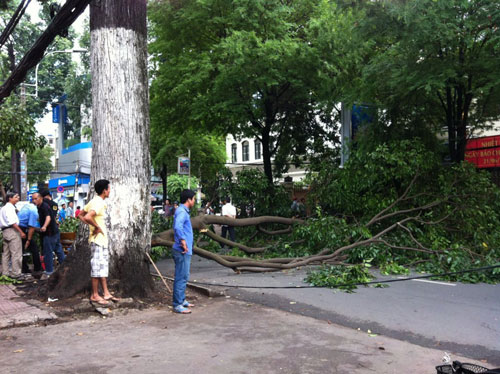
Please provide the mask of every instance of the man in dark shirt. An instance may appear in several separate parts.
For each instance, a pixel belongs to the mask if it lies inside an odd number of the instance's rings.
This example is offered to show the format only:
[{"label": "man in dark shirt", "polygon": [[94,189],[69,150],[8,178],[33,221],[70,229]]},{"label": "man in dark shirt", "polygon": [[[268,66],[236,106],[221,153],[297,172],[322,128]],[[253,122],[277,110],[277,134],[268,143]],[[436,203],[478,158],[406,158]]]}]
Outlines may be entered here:
[{"label": "man in dark shirt", "polygon": [[54,216],[55,217],[57,218],[58,212],[59,209],[58,204],[53,201],[49,190],[45,189],[44,189],[40,191],[41,196],[43,197],[43,201],[47,203],[50,208],[52,209]]},{"label": "man in dark shirt", "polygon": [[33,195],[33,201],[38,209],[39,219],[41,228],[40,231],[42,237],[45,268],[45,272],[41,279],[43,280],[48,278],[54,272],[53,263],[53,252],[55,251],[58,258],[59,264],[62,264],[65,258],[60,241],[60,234],[58,226],[56,222],[56,216],[53,211],[38,192]]},{"label": "man in dark shirt", "polygon": [[[41,196],[43,197],[43,201],[51,208],[51,212],[54,218],[55,223],[58,228],[59,224],[58,217],[59,211],[59,207],[57,203],[53,201],[49,190],[48,189],[44,189],[40,191]],[[63,253],[63,250],[60,237],[60,232],[61,231],[57,230],[57,237],[56,244],[57,248],[55,249],[56,253]]]}]

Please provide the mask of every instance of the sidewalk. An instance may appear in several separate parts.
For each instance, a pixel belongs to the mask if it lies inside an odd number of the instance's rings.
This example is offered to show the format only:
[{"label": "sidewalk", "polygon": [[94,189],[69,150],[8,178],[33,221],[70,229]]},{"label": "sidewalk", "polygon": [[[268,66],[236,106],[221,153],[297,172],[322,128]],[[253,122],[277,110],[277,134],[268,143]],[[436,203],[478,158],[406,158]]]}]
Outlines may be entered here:
[{"label": "sidewalk", "polygon": [[30,301],[29,304],[17,296],[14,291],[15,287],[11,285],[0,285],[0,329],[10,327],[21,325],[32,324],[45,320],[51,320],[57,318],[56,315],[41,309],[36,306],[40,302],[34,301]]},{"label": "sidewalk", "polygon": [[[436,374],[435,366],[440,364],[444,353],[442,350],[425,348],[390,338],[342,327],[329,322],[227,298],[199,300],[191,315],[178,315],[171,312],[169,308],[153,308],[141,311],[131,310],[124,314],[105,319],[97,316],[82,320],[53,325],[0,330],[0,361],[2,371],[10,373],[36,372],[42,374],[47,373],[120,373],[251,374],[306,374],[327,373]],[[453,359],[472,362],[468,359],[453,355]]]}]

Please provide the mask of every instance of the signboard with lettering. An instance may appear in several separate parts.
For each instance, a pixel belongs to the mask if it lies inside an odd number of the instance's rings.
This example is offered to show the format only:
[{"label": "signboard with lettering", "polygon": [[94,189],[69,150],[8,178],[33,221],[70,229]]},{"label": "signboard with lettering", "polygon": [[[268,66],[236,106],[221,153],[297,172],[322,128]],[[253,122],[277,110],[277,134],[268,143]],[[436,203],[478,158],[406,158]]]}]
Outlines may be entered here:
[{"label": "signboard with lettering", "polygon": [[490,136],[481,138],[471,139],[467,142],[465,154],[465,160],[474,164],[479,168],[489,168],[500,167],[500,136]]}]

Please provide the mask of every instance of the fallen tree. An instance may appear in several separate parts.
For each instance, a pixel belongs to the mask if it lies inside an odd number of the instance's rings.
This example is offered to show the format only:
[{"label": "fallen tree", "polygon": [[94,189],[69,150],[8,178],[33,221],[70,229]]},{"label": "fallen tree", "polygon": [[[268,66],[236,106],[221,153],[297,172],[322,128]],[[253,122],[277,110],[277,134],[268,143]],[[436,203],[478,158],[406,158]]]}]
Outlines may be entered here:
[{"label": "fallen tree", "polygon": [[[350,236],[345,238],[346,244],[337,248],[322,248],[315,254],[299,257],[258,258],[225,255],[209,251],[196,244],[192,252],[202,257],[212,260],[237,272],[244,271],[261,272],[285,270],[307,265],[318,264],[343,264],[347,257],[347,253],[355,248],[377,244],[382,244],[392,249],[427,253],[434,254],[440,251],[427,248],[411,234],[411,229],[406,226],[410,223],[425,225],[432,225],[446,219],[449,215],[444,216],[435,221],[426,221],[421,217],[424,212],[451,200],[449,196],[444,198],[433,200],[422,205],[409,208],[395,209],[399,204],[407,202],[417,196],[410,196],[411,189],[417,177],[415,177],[402,195],[391,204],[376,214],[365,224],[356,224],[357,228],[367,229],[376,225],[375,231],[364,238]],[[242,227],[255,226],[258,231],[272,236],[292,233],[294,228],[298,225],[308,225],[307,221],[298,219],[273,216],[266,216],[238,219],[209,215],[200,215],[191,219],[193,230],[197,230],[208,238],[221,244],[237,248],[249,255],[262,254],[272,249],[273,245],[262,247],[253,247],[223,238],[210,229],[210,225],[228,225],[236,227]],[[384,236],[396,230],[401,230],[408,233],[413,242],[413,246],[403,246],[392,244]],[[174,242],[174,233],[172,229],[152,236],[151,246],[164,246],[171,247]],[[263,226],[267,224],[287,226],[280,230],[266,230]],[[301,239],[299,245],[308,239]],[[381,224],[390,220],[390,224]]]}]

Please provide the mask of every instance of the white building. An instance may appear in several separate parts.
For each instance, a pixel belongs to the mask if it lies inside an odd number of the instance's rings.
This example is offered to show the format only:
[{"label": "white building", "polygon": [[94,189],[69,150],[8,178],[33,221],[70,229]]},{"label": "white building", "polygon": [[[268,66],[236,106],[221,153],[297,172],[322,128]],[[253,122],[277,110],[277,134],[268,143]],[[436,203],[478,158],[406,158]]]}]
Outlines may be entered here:
[{"label": "white building", "polygon": [[[239,171],[249,167],[257,168],[262,171],[264,170],[263,161],[263,153],[262,144],[258,139],[246,138],[237,139],[231,135],[226,135],[226,149],[227,163],[226,165],[234,175]],[[296,168],[291,164],[289,171],[283,174],[281,178],[277,181],[284,182],[286,177],[288,181],[298,182],[304,179],[306,174],[306,170],[302,168]]]}]

